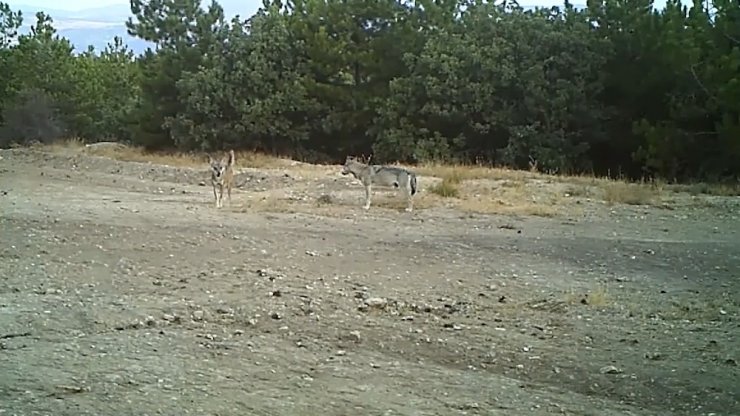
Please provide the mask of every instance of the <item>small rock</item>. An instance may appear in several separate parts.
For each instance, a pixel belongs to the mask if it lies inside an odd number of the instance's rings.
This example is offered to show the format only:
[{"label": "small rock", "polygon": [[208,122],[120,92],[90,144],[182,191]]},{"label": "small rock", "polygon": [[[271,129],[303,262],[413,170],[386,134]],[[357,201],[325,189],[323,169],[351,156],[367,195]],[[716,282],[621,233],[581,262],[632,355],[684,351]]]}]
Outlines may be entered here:
[{"label": "small rock", "polygon": [[197,310],[192,313],[192,319],[195,321],[202,321],[204,318],[204,312],[201,310]]},{"label": "small rock", "polygon": [[277,279],[282,279],[286,276],[283,273],[267,268],[263,269],[258,269],[255,271],[258,275],[260,277],[267,277],[269,281],[273,281]]},{"label": "small rock", "polygon": [[369,298],[365,300],[365,304],[369,307],[373,307],[382,309],[386,307],[387,305],[387,300],[383,298],[377,297],[372,297],[374,298]]},{"label": "small rock", "polygon": [[600,369],[600,373],[605,374],[618,374],[622,372],[620,369],[615,366],[611,365],[607,366],[605,366]]},{"label": "small rock", "polygon": [[360,342],[361,338],[361,334],[360,331],[356,330],[349,332],[349,334],[351,339],[352,339],[356,342]]},{"label": "small rock", "polygon": [[271,314],[271,318],[277,320],[283,319],[282,318],[282,317],[278,312],[274,312]]},{"label": "small rock", "polygon": [[180,317],[175,315],[169,314],[164,314],[162,318],[164,320],[169,322],[178,323],[180,322]]}]

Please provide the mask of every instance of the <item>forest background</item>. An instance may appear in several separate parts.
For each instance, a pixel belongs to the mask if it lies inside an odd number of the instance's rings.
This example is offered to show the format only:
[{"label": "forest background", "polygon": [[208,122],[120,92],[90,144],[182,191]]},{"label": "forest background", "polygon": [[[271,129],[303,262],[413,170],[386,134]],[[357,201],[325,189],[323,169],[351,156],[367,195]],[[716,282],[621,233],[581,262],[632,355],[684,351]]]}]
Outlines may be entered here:
[{"label": "forest background", "polygon": [[57,35],[52,18],[40,11],[29,33],[18,34],[25,15],[0,2],[0,147],[78,137],[88,142],[115,140],[152,150],[203,151],[234,149],[278,154],[312,162],[339,162],[348,154],[372,154],[375,162],[405,162],[475,163],[525,169],[533,165],[548,173],[592,173],[597,175],[659,178],[670,181],[738,181],[740,169],[740,0],[695,1],[687,5],[671,0],[659,11],[647,0],[590,0],[585,7],[522,8],[512,1],[419,0],[414,2],[390,0],[266,0],[254,16],[226,18],[222,7],[215,1],[201,8],[198,0],[132,0],[128,34],[151,43],[154,47],[137,56],[117,37],[104,49],[75,53],[69,40]]}]

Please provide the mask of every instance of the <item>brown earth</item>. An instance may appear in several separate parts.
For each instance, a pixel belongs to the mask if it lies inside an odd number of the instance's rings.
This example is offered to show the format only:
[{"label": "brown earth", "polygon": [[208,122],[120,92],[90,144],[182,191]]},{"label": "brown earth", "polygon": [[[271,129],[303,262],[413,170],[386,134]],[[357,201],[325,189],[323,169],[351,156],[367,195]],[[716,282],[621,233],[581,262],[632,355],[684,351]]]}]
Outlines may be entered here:
[{"label": "brown earth", "polygon": [[573,196],[575,210],[564,209],[551,217],[474,214],[434,199],[410,215],[393,206],[393,193],[366,212],[361,209],[362,187],[332,167],[290,166],[278,169],[241,169],[233,204],[217,211],[204,164],[200,169],[118,161],[86,155],[17,149],[0,151],[0,415],[486,415],[711,415],[740,414],[740,231],[738,198],[673,196],[668,207],[609,205],[594,199]]}]

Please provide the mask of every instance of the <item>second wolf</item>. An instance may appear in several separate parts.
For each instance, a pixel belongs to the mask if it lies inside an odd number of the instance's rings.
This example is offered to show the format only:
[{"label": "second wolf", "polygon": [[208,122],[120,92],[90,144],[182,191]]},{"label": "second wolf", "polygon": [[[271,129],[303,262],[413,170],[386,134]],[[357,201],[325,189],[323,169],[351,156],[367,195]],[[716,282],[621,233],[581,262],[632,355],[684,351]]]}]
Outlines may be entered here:
[{"label": "second wolf", "polygon": [[417,179],[415,173],[405,169],[397,167],[378,165],[373,165],[362,163],[356,158],[348,155],[341,171],[342,175],[352,174],[356,179],[360,180],[365,189],[365,200],[364,209],[368,210],[371,203],[371,193],[373,185],[394,187],[400,189],[406,197],[407,203],[406,211],[410,213],[413,209],[413,202],[412,198],[417,192]]},{"label": "second wolf", "polygon": [[216,201],[216,207],[219,208],[223,206],[223,198],[224,188],[226,188],[229,201],[231,204],[231,191],[234,180],[234,173],[235,155],[233,150],[230,150],[228,154],[222,159],[214,159],[209,155],[209,160],[211,171],[211,180],[213,188],[214,197]]}]

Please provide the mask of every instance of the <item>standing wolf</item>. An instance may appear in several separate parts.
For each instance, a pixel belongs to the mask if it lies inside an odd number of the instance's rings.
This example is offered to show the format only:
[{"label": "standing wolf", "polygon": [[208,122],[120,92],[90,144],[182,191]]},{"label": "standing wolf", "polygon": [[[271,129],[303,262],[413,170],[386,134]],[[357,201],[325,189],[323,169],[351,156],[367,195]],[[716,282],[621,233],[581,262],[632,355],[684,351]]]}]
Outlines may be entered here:
[{"label": "standing wolf", "polygon": [[371,203],[371,191],[372,185],[387,186],[401,189],[406,197],[407,203],[406,211],[411,212],[413,208],[413,203],[412,198],[417,192],[417,181],[415,173],[405,169],[397,167],[365,164],[361,162],[356,158],[348,155],[341,171],[342,175],[352,174],[355,178],[360,180],[365,189],[365,200],[364,209],[368,210]]},{"label": "standing wolf", "polygon": [[211,180],[217,208],[223,207],[223,195],[224,187],[226,188],[229,201],[231,204],[231,191],[234,180],[234,171],[235,155],[233,150],[230,150],[226,156],[220,159],[213,159],[209,154],[209,160],[211,171]]}]

